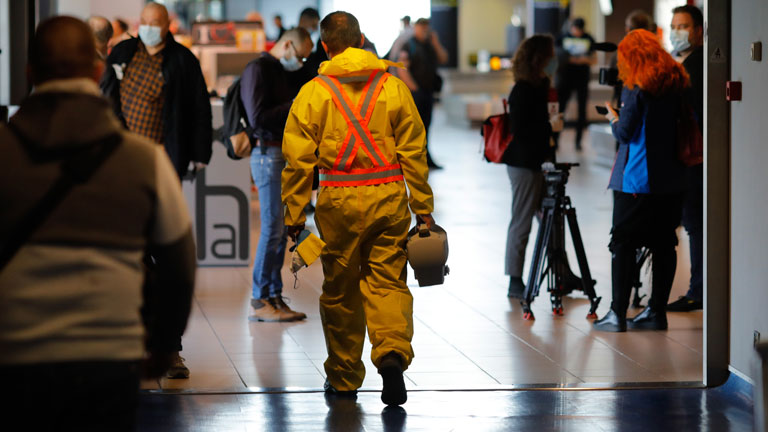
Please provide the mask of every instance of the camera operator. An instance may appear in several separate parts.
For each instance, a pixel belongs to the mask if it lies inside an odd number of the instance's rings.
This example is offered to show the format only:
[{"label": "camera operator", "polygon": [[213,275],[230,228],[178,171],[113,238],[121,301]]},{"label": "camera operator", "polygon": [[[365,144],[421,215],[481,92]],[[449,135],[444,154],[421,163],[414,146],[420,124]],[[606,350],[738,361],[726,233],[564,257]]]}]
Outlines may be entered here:
[{"label": "camera operator", "polygon": [[512,215],[508,230],[506,249],[505,273],[510,276],[508,297],[522,298],[525,287],[522,280],[525,252],[531,228],[532,219],[540,207],[544,182],[541,170],[542,163],[554,160],[554,150],[550,143],[552,132],[562,131],[562,118],[559,113],[550,118],[547,105],[550,88],[550,80],[545,70],[554,57],[554,43],[552,37],[545,35],[535,35],[522,42],[513,59],[513,71],[515,82],[508,99],[511,131],[513,138],[503,157],[503,162],[508,165],[507,169],[512,189]]},{"label": "camera operator", "polygon": [[[703,133],[703,14],[696,6],[686,5],[673,9],[670,38],[674,48],[673,56],[680,62],[689,74],[691,85],[686,91],[684,95],[699,121],[699,128]],[[691,276],[687,293],[668,305],[667,310],[685,312],[702,309],[703,303],[703,163],[686,168],[687,191],[684,200],[682,222],[688,234],[691,266]]]},{"label": "camera operator", "polygon": [[[636,9],[628,14],[625,20],[625,35],[634,30],[641,29],[652,31],[655,26],[652,21],[652,18],[644,11],[640,9]],[[620,106],[621,102],[621,94],[623,87],[622,83],[618,82],[614,83],[601,82],[601,84],[606,84],[613,85],[614,89],[612,101],[617,105],[614,106]],[[617,56],[613,55],[610,62],[609,70],[613,71],[617,71]]]},{"label": "camera operator", "polygon": [[[634,30],[623,39],[618,48],[619,78],[624,82],[621,116],[606,102],[613,133],[620,143],[609,186],[615,192],[610,248],[612,255],[612,302],[610,311],[601,319],[594,323],[594,328],[603,331],[623,332],[628,328],[662,330],[667,328],[666,307],[676,268],[676,229],[680,222],[684,186],[684,167],[677,154],[678,147],[676,130],[683,92],[689,81],[687,73],[662,47],[656,35],[645,30]],[[648,247],[653,255],[652,295],[648,306],[638,315],[627,322],[626,314],[629,303],[632,280],[636,265],[636,250],[640,247]],[[646,61],[632,62],[638,58]]]}]

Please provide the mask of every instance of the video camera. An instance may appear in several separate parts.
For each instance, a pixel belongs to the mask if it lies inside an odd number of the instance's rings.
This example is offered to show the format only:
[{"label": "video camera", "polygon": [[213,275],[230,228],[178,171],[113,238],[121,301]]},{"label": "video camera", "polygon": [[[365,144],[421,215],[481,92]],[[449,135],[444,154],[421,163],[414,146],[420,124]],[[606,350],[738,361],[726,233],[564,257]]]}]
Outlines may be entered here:
[{"label": "video camera", "polygon": [[[600,68],[599,73],[599,84],[613,87],[621,84],[621,82],[618,78],[618,68]],[[616,44],[609,42],[595,43],[593,47],[596,51],[609,52],[615,52],[618,48]]]},{"label": "video camera", "polygon": [[543,168],[544,177],[546,188],[546,196],[561,196],[565,195],[565,186],[569,178],[571,168],[581,165],[578,163],[557,163],[553,164],[554,169],[551,169],[551,165],[548,169]]}]

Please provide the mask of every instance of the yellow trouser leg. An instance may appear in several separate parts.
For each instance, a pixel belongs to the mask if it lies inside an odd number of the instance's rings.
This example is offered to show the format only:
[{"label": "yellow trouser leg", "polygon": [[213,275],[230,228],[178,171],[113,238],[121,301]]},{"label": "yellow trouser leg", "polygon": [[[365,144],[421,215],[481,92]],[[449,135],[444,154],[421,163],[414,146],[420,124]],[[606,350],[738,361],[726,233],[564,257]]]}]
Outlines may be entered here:
[{"label": "yellow trouser leg", "polygon": [[400,355],[404,362],[404,369],[410,364],[414,354],[411,345],[413,334],[413,298],[406,284],[406,273],[407,257],[405,251],[406,238],[411,219],[408,211],[405,195],[402,204],[396,207],[403,210],[400,215],[371,215],[380,220],[387,220],[387,226],[366,239],[361,246],[361,267],[362,277],[360,283],[360,289],[362,293],[369,338],[373,347],[371,357],[372,361],[377,368],[382,357],[393,351]]},{"label": "yellow trouser leg", "polygon": [[410,220],[405,189],[403,183],[390,183],[385,185],[344,188],[323,188],[318,197],[315,220],[326,245],[322,258],[324,274],[323,293],[320,298],[320,309],[328,353],[324,366],[330,384],[340,391],[354,390],[361,386],[365,375],[365,369],[361,360],[367,318],[370,339],[373,346],[372,360],[377,367],[381,357],[393,350],[402,356],[407,367],[414,355],[410,343],[413,335],[412,298],[405,281],[406,256],[404,251],[405,241]]}]

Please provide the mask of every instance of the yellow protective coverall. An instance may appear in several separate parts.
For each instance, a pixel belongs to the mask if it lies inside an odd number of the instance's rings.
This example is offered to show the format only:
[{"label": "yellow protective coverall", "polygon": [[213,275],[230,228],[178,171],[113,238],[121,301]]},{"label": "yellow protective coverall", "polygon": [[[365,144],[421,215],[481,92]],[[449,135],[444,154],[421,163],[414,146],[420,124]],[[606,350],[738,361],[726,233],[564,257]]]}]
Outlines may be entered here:
[{"label": "yellow protective coverall", "polygon": [[[305,223],[304,209],[310,200],[314,166],[321,168],[321,184],[316,205],[315,222],[326,245],[321,258],[325,278],[320,299],[320,309],[328,355],[325,365],[328,382],[338,391],[359,389],[366,374],[361,360],[366,326],[372,346],[372,361],[377,368],[382,357],[392,351],[400,355],[406,368],[414,357],[411,343],[413,332],[413,298],[406,284],[406,238],[411,219],[408,205],[415,214],[427,214],[433,212],[433,195],[427,180],[428,172],[425,149],[425,131],[409,90],[403,82],[394,76],[384,75],[367,124],[375,149],[361,144],[357,152],[347,152],[351,127],[329,88],[322,80],[333,78],[343,91],[335,96],[348,96],[348,101],[364,105],[367,78],[396,64],[379,59],[373,54],[360,49],[350,48],[319,66],[319,77],[303,86],[292,105],[284,133],[283,149],[286,165],[282,175],[282,194],[286,227]],[[367,176],[344,176],[345,172],[366,172],[398,169],[403,172],[399,180],[379,180],[379,184],[347,186],[343,180],[349,178],[357,181]],[[347,154],[347,164],[337,164],[342,157]],[[327,179],[342,180],[335,184]]]}]

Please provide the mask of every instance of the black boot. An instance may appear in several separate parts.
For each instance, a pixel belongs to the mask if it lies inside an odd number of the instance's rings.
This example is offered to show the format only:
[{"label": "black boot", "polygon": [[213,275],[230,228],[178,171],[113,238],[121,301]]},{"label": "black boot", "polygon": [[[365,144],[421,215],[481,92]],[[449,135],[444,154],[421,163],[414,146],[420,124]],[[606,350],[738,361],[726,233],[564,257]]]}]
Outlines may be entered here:
[{"label": "black boot", "polygon": [[407,400],[407,394],[404,382],[403,373],[403,360],[396,352],[391,352],[383,357],[379,365],[378,372],[382,377],[383,381],[383,388],[381,396],[381,401],[387,405],[403,405]]},{"label": "black boot", "polygon": [[655,311],[648,305],[642,312],[627,322],[627,326],[632,329],[649,330],[665,330],[668,328],[668,324],[665,312]]},{"label": "black boot", "polygon": [[621,317],[617,314],[611,309],[603,318],[598,320],[593,323],[593,328],[598,331],[615,332],[625,332],[627,328],[626,318]]},{"label": "black boot", "polygon": [[525,286],[523,282],[521,277],[517,277],[511,276],[507,296],[511,298],[522,299],[524,295]]}]

